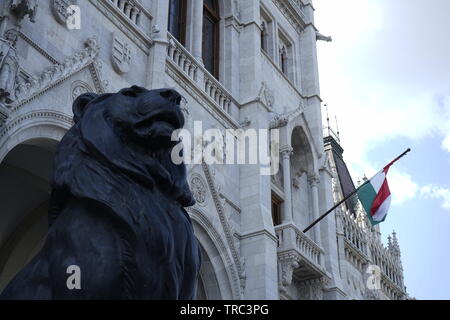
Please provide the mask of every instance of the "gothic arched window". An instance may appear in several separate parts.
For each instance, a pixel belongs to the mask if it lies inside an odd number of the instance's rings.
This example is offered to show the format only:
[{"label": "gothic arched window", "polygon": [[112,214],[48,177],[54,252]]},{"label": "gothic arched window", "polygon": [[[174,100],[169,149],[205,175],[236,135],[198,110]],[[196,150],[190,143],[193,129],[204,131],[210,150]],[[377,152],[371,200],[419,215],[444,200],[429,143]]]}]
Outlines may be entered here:
[{"label": "gothic arched window", "polygon": [[205,68],[214,76],[218,79],[219,69],[219,20],[220,22],[219,10],[217,0],[203,0],[203,27],[202,50],[202,57]]},{"label": "gothic arched window", "polygon": [[186,25],[186,0],[170,0],[169,9],[169,13],[168,30],[181,44],[185,45]]},{"label": "gothic arched window", "polygon": [[261,24],[261,49],[267,52],[267,38],[268,38],[266,22],[265,24],[264,20]]},{"label": "gothic arched window", "polygon": [[288,58],[286,49],[284,45],[282,45],[280,49],[280,63],[281,69],[284,74],[288,75],[288,68],[287,66]]}]

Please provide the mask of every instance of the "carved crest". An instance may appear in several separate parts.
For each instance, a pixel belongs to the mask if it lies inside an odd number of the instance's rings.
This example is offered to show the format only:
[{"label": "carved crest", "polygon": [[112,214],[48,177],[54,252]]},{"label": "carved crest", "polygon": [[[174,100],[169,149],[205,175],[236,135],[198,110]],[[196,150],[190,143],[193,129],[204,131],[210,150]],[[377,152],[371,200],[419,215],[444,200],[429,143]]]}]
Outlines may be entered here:
[{"label": "carved crest", "polygon": [[258,96],[258,100],[259,100],[263,103],[270,109],[272,109],[275,102],[275,96],[273,90],[269,88],[265,82],[262,82]]},{"label": "carved crest", "polygon": [[123,39],[116,35],[113,36],[112,59],[112,64],[114,69],[117,73],[122,74],[129,72],[131,67],[133,52],[130,44]]},{"label": "carved crest", "polygon": [[52,0],[51,5],[52,11],[55,18],[58,22],[62,24],[66,24],[69,19],[76,12],[71,12],[69,9],[70,6],[75,5],[77,4],[77,0]]}]

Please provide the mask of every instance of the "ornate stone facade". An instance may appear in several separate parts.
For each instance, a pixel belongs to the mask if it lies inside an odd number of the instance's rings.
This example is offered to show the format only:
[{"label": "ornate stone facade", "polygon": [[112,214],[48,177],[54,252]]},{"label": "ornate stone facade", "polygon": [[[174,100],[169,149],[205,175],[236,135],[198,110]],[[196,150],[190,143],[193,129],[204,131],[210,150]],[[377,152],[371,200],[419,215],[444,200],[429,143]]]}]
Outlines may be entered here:
[{"label": "ornate stone facade", "polygon": [[[207,299],[357,299],[381,298],[402,299],[405,295],[397,238],[392,237],[390,248],[382,248],[376,232],[368,232],[341,208],[305,234],[302,230],[337,201],[341,192],[332,155],[323,143],[316,48],[316,41],[323,39],[317,32],[313,17],[314,10],[310,0],[219,0],[218,74],[216,78],[207,71],[202,60],[202,1],[189,1],[184,44],[168,32],[169,1],[107,0],[70,1],[66,0],[39,1],[7,0],[0,5],[0,37],[2,41],[0,64],[0,283],[0,291],[23,264],[37,251],[47,229],[46,216],[50,188],[49,175],[56,144],[72,124],[71,102],[80,94],[89,91],[104,93],[135,84],[149,88],[173,87],[183,95],[182,109],[186,117],[186,128],[192,132],[195,121],[202,121],[203,128],[234,129],[250,128],[280,130],[280,171],[275,177],[261,176],[259,165],[209,165],[205,163],[188,165],[189,182],[197,201],[195,206],[188,208],[202,251],[203,259],[198,296]],[[71,4],[80,6],[80,30],[67,28],[65,22],[75,13],[66,11]],[[368,291],[367,283],[372,283],[370,264],[380,266],[380,291]],[[271,46],[260,48],[262,11]],[[281,224],[275,226],[272,217],[274,206],[271,198],[278,200]],[[287,65],[281,65],[277,44],[281,41],[286,45]]]}]

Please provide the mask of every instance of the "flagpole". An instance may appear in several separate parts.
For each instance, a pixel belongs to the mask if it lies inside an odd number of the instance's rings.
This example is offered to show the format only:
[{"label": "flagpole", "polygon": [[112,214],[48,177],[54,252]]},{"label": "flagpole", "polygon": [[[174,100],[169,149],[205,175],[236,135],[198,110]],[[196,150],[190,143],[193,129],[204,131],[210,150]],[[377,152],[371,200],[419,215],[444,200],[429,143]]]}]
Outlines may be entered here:
[{"label": "flagpole", "polygon": [[[323,214],[312,223],[306,228],[303,231],[304,234],[308,231],[330,213],[356,193],[359,189],[368,183],[369,183],[370,179],[361,184],[358,188],[354,190],[343,199],[333,206],[333,207]],[[406,150],[400,155],[393,160],[384,168],[392,166],[391,165],[411,151],[411,149],[409,148]]]}]

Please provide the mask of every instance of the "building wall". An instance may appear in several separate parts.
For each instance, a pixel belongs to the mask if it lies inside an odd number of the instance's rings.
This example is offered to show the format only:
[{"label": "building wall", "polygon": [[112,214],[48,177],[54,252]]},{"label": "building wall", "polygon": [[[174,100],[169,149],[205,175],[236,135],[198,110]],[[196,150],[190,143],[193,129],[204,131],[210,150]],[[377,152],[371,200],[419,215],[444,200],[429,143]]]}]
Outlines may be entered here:
[{"label": "building wall", "polygon": [[[50,191],[48,174],[51,170],[51,159],[57,143],[72,124],[71,102],[80,94],[86,92],[114,92],[124,87],[137,85],[149,88],[171,87],[179,91],[185,99],[182,106],[186,117],[186,128],[192,131],[196,121],[201,121],[203,130],[214,128],[221,130],[250,128],[279,130],[282,164],[281,181],[260,174],[260,165],[188,164],[188,178],[198,204],[188,209],[204,258],[200,279],[199,298],[218,299],[322,299],[365,298],[348,284],[346,273],[358,274],[346,261],[336,240],[337,223],[331,216],[305,235],[301,230],[334,203],[332,187],[332,164],[323,149],[319,86],[313,4],[308,0],[247,0],[243,1],[219,0],[219,76],[217,80],[205,70],[201,57],[203,4],[201,0],[188,1],[185,47],[167,32],[169,1],[106,0],[66,1],[57,0],[39,1],[24,0],[35,19],[16,14],[9,0],[3,2],[0,31],[4,39],[6,30],[14,29],[19,32],[16,48],[19,69],[15,95],[12,104],[1,106],[4,121],[0,120],[0,202],[10,204],[0,209],[0,291],[12,276],[37,251],[45,233],[44,214]],[[79,4],[81,29],[69,29],[63,16],[67,3]],[[271,195],[274,191],[282,200],[283,222],[275,227],[271,215]],[[262,20],[269,24],[270,45],[265,51],[261,49]],[[287,73],[283,73],[280,58],[283,45],[287,53]],[[363,278],[354,276],[357,286],[362,287]],[[28,206],[21,205],[21,199],[27,199]],[[12,188],[13,180],[22,182]]]}]

